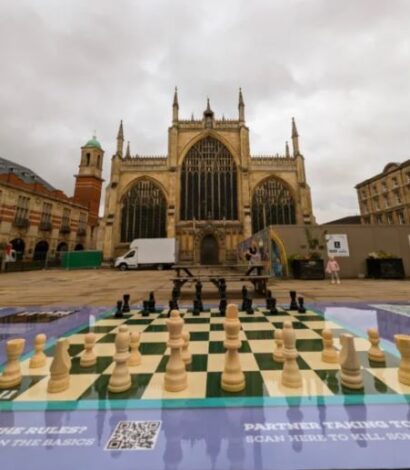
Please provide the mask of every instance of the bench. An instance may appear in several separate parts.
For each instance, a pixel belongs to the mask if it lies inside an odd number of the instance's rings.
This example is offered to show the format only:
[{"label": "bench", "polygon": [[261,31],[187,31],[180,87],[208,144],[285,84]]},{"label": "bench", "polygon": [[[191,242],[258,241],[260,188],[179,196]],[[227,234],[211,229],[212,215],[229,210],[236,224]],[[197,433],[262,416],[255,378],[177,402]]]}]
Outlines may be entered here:
[{"label": "bench", "polygon": [[267,290],[267,283],[270,277],[266,275],[257,275],[235,274],[213,274],[209,275],[202,275],[182,276],[171,278],[175,288],[179,290],[188,282],[195,283],[199,281],[202,282],[212,282],[218,289],[220,286],[221,280],[228,282],[251,282],[255,289],[255,291],[262,295],[265,295]]}]

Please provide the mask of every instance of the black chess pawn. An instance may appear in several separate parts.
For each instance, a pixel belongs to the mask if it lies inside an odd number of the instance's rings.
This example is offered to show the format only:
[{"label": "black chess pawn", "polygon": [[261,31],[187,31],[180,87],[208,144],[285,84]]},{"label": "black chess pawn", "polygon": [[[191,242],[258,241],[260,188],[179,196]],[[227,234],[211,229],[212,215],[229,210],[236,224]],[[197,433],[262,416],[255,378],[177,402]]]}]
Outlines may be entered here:
[{"label": "black chess pawn", "polygon": [[227,299],[224,297],[223,296],[220,300],[219,307],[219,312],[221,316],[225,316],[226,312],[227,304]]},{"label": "black chess pawn", "polygon": [[297,295],[296,291],[291,291],[289,292],[290,298],[290,303],[289,310],[292,311],[297,311],[298,309],[298,305],[296,299],[296,295]]},{"label": "black chess pawn", "polygon": [[155,305],[156,305],[155,301],[154,292],[150,292],[149,297],[148,304],[148,308],[150,313],[154,313],[156,312],[156,308]]},{"label": "black chess pawn", "polygon": [[116,309],[115,314],[114,313],[115,318],[123,318],[122,301],[123,300],[118,300],[116,305]]},{"label": "black chess pawn", "polygon": [[169,306],[168,317],[170,317],[170,314],[172,310],[177,310],[179,309],[178,305],[177,300],[173,299],[169,301]]},{"label": "black chess pawn", "polygon": [[298,312],[301,313],[306,313],[306,310],[304,306],[304,299],[301,295],[299,298],[298,296],[298,304],[299,304],[298,308]]},{"label": "black chess pawn", "polygon": [[269,311],[270,314],[274,315],[278,313],[277,306],[277,302],[276,298],[273,298],[272,296],[271,301]]},{"label": "black chess pawn", "polygon": [[247,314],[254,314],[254,310],[252,304],[253,303],[252,299],[248,297],[246,300],[246,306],[245,310]]},{"label": "black chess pawn", "polygon": [[143,315],[144,317],[149,316],[150,310],[149,304],[149,300],[144,300],[143,303],[142,317]]},{"label": "black chess pawn", "polygon": [[272,297],[272,293],[271,290],[267,290],[266,293],[266,309],[270,310]]},{"label": "black chess pawn", "polygon": [[129,313],[130,311],[129,300],[130,302],[130,295],[128,294],[124,294],[123,297],[123,303],[122,312],[125,313]]},{"label": "black chess pawn", "polygon": [[195,298],[193,302],[193,315],[198,316],[200,314],[201,310],[201,301],[197,298]]},{"label": "black chess pawn", "polygon": [[175,284],[172,290],[172,299],[176,301],[177,301],[180,295],[180,290],[178,286],[176,285]]},{"label": "black chess pawn", "polygon": [[195,297],[195,299],[198,303],[198,308],[201,310],[199,311],[204,311],[203,303],[202,300],[201,296],[197,294]]},{"label": "black chess pawn", "polygon": [[202,282],[199,280],[198,280],[195,285],[195,291],[197,296],[201,297],[202,291]]}]

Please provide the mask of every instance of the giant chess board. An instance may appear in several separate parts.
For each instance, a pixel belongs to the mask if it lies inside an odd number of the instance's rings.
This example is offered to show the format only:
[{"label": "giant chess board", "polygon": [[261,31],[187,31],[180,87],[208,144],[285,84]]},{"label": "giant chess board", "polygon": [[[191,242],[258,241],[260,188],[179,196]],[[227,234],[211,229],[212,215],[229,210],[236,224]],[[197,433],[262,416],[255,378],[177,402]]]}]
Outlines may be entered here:
[{"label": "giant chess board", "polygon": [[[190,350],[192,354],[192,363],[188,368],[188,389],[175,393],[165,391],[163,386],[165,369],[169,356],[167,345],[168,334],[166,325],[167,311],[160,312],[144,317],[139,310],[133,310],[120,319],[108,313],[101,317],[91,326],[87,325],[66,333],[70,343],[69,352],[72,359],[69,390],[59,393],[47,393],[49,370],[55,346],[49,343],[45,351],[48,357],[46,366],[38,369],[29,369],[29,354],[24,357],[21,364],[23,379],[20,385],[14,388],[0,391],[0,410],[78,410],[108,408],[121,409],[162,408],[259,406],[341,404],[345,405],[407,403],[410,399],[410,387],[399,383],[397,375],[399,356],[394,350],[386,351],[386,362],[381,364],[369,361],[367,353],[370,345],[366,337],[355,336],[355,344],[363,370],[364,389],[356,391],[344,388],[340,382],[340,365],[321,362],[322,342],[321,333],[324,328],[332,330],[337,350],[341,348],[339,338],[341,333],[351,332],[338,322],[326,320],[319,311],[308,310],[305,314],[279,309],[278,314],[272,315],[262,308],[258,308],[253,315],[240,311],[241,331],[240,361],[246,378],[246,389],[239,393],[229,393],[222,390],[220,384],[224,361],[224,319],[215,308],[195,316],[187,310],[181,310],[185,323],[184,329],[190,332]],[[127,325],[130,332],[137,331],[141,333],[140,351],[142,355],[141,366],[131,367],[132,387],[127,392],[114,394],[108,391],[107,385],[114,366],[115,336],[120,325]],[[285,320],[291,320],[296,334],[296,347],[299,353],[298,362],[303,382],[302,388],[294,389],[282,386],[280,377],[283,364],[273,360],[274,341],[273,336],[275,328],[281,328]],[[95,333],[97,341],[94,350],[97,356],[97,362],[95,366],[85,368],[80,366],[80,357],[84,349],[84,336],[91,331]]]}]

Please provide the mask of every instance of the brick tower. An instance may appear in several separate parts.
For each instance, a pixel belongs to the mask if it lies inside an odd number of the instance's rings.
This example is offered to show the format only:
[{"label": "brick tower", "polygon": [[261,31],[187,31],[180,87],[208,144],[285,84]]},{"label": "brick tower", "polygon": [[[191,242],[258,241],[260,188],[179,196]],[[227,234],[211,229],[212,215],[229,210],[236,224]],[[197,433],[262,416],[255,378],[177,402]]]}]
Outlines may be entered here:
[{"label": "brick tower", "polygon": [[81,148],[81,160],[78,174],[74,176],[76,179],[74,195],[74,200],[79,203],[89,207],[89,216],[88,223],[92,229],[97,226],[101,194],[101,190],[103,181],[102,176],[102,169],[104,152],[95,136]]}]

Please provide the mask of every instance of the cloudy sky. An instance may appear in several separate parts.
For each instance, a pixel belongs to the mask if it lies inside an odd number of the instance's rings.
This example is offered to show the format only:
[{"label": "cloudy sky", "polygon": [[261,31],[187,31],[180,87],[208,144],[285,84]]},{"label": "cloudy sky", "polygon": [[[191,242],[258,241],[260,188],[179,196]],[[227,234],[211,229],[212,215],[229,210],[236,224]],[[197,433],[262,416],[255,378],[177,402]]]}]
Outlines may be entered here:
[{"label": "cloudy sky", "polygon": [[296,118],[317,220],[322,222],[358,212],[354,184],[382,170],[386,162],[407,160],[410,152],[410,1],[406,0],[194,0],[0,0],[0,156],[30,167],[54,185],[71,195],[81,147],[95,131],[106,152],[104,176],[108,178],[119,120],[124,119],[125,140],[130,140],[132,154],[165,154],[167,150],[167,128],[170,124],[173,87],[178,84],[181,117],[201,116],[208,95],[216,115],[236,118],[238,87],[242,87],[245,99],[247,123],[251,130],[251,154],[283,153],[286,140],[290,137],[291,116]]}]

